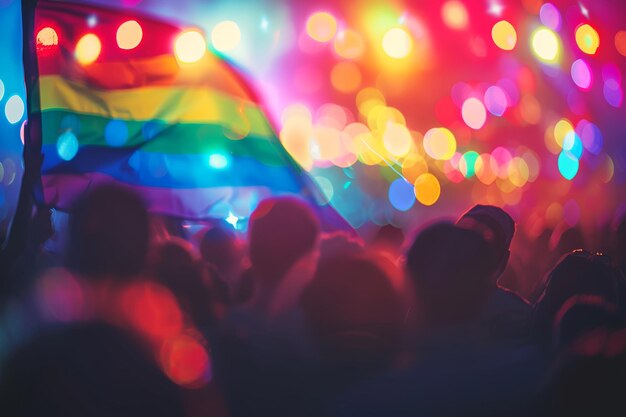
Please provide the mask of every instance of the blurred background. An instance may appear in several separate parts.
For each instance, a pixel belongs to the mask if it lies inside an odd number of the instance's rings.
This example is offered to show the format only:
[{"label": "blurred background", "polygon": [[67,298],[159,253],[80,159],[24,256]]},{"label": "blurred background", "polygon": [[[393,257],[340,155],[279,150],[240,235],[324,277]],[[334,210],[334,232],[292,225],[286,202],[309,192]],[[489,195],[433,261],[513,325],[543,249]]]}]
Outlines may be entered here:
[{"label": "blurred background", "polygon": [[[204,30],[209,48],[226,56],[240,66],[257,89],[284,146],[317,182],[327,201],[355,227],[363,232],[388,224],[407,230],[434,218],[455,216],[475,202],[503,206],[521,225],[528,238],[538,237],[545,229],[562,231],[574,227],[589,232],[607,227],[626,210],[626,129],[622,82],[626,65],[626,4],[619,0],[555,1],[456,0],[421,2],[399,1],[215,1],[113,0],[85,2],[138,11]],[[4,233],[13,215],[21,178],[25,94],[22,65],[21,3],[15,0],[0,0],[0,227]]]}]

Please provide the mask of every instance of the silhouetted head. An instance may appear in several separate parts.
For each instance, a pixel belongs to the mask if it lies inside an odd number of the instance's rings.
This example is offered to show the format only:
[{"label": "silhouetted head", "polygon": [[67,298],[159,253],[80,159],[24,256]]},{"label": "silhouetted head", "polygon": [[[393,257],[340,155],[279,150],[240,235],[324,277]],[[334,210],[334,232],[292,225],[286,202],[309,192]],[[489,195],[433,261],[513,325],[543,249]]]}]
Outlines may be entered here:
[{"label": "silhouetted head", "polygon": [[581,250],[576,250],[563,257],[549,274],[544,291],[535,305],[533,324],[533,333],[535,337],[547,344],[550,343],[552,326],[557,313],[570,297],[578,295],[596,295],[615,305],[619,305],[619,282],[616,274],[610,263],[610,259],[606,255],[594,254]]},{"label": "silhouetted head", "polygon": [[[582,230],[578,227],[573,227],[565,230],[559,235],[558,233],[554,233],[551,239],[551,247],[554,247],[553,251],[558,257],[561,254],[586,247],[584,236]],[[558,242],[554,240],[558,238]]]},{"label": "silhouetted head", "polygon": [[374,237],[373,242],[374,245],[377,245],[390,250],[398,252],[402,249],[405,237],[403,232],[401,229],[389,224],[383,226],[379,229]]},{"label": "silhouetted head", "polygon": [[11,355],[0,375],[0,407],[4,415],[42,417],[117,416],[121,417],[154,416],[172,417],[184,415],[177,387],[159,370],[150,356],[135,339],[119,329],[96,323],[83,323],[55,329],[49,333],[41,335],[21,347]]},{"label": "silhouetted head", "polygon": [[305,290],[301,300],[306,319],[320,350],[324,362],[337,370],[360,374],[380,370],[388,366],[399,346],[403,327],[403,311],[400,298],[393,288],[389,278],[379,266],[364,255],[345,254],[321,261],[313,280]]},{"label": "silhouetted head", "polygon": [[577,295],[567,299],[557,313],[554,321],[553,330],[554,336],[553,345],[557,350],[568,346],[585,334],[599,328],[616,329],[621,327],[625,324],[623,318],[621,317],[617,306],[596,295]]},{"label": "silhouetted head", "polygon": [[431,225],[418,234],[407,254],[407,269],[416,287],[418,303],[423,310],[426,325],[454,323],[469,319],[485,304],[490,288],[489,276],[490,265],[487,261],[488,246],[480,234],[448,223],[443,222]]},{"label": "silhouetted head", "polygon": [[203,264],[195,259],[192,244],[180,238],[171,238],[156,246],[153,250],[151,265],[151,271],[156,280],[168,288],[176,296],[185,312],[189,314],[195,323],[200,326],[207,326],[211,324],[214,317],[215,302],[219,299],[217,292],[213,291],[210,278],[203,269]]},{"label": "silhouetted head", "polygon": [[228,274],[233,267],[241,262],[241,255],[238,248],[237,237],[232,227],[224,222],[217,222],[202,235],[199,246],[202,259],[212,265],[223,274]]},{"label": "silhouetted head", "polygon": [[483,237],[489,246],[490,251],[489,260],[492,264],[493,273],[496,280],[504,271],[510,255],[510,247],[515,231],[515,224],[510,215],[501,208],[489,205],[476,205],[465,213],[457,220],[456,224],[460,227],[480,233]]},{"label": "silhouetted head", "polygon": [[361,240],[358,239],[352,235],[344,231],[334,231],[336,232],[322,234],[320,244],[320,258],[329,258],[335,255],[340,254],[358,255],[364,253],[364,246]]},{"label": "silhouetted head", "polygon": [[89,277],[96,277],[105,275],[125,278],[138,273],[144,268],[149,242],[149,218],[144,203],[133,191],[114,185],[102,185],[92,190],[76,204],[69,221],[68,266]]},{"label": "silhouetted head", "polygon": [[320,230],[319,222],[310,207],[301,200],[291,197],[277,197],[262,201],[251,216],[249,226],[249,246],[250,260],[256,275],[263,280],[278,282],[291,267],[302,257],[314,249],[318,241]]}]

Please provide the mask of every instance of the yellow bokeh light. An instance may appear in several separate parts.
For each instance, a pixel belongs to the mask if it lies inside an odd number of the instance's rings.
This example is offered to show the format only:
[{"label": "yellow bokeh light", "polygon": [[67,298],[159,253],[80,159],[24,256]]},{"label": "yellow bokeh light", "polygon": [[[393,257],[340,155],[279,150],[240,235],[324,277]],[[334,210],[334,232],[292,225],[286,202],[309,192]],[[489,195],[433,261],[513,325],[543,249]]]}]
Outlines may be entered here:
[{"label": "yellow bokeh light", "polygon": [[120,25],[117,31],[116,36],[116,40],[118,45],[120,49],[128,50],[132,49],[138,46],[142,39],[143,34],[142,29],[138,22],[134,20],[129,20]]},{"label": "yellow bokeh light", "polygon": [[402,163],[402,173],[405,178],[413,184],[420,175],[429,171],[427,162],[423,157],[416,153],[411,153],[405,157]]},{"label": "yellow bokeh light", "polygon": [[87,34],[81,37],[76,46],[75,53],[76,58],[80,64],[84,65],[88,65],[96,61],[99,56],[101,52],[102,47],[100,39],[96,35],[92,34]]},{"label": "yellow bokeh light", "polygon": [[551,125],[546,128],[544,135],[544,143],[547,149],[550,153],[558,155],[562,149],[556,141],[554,135],[554,126]]},{"label": "yellow bokeh light", "polygon": [[334,41],[334,51],[341,57],[347,59],[356,59],[362,56],[365,48],[365,43],[362,36],[356,31],[350,29],[346,29],[338,33]]},{"label": "yellow bokeh light", "polygon": [[404,125],[397,123],[392,123],[390,122],[384,132],[383,137],[383,143],[386,150],[394,156],[399,157],[406,155],[410,151],[412,143],[411,135],[408,129]]},{"label": "yellow bokeh light", "polygon": [[393,28],[386,32],[383,38],[382,43],[383,49],[387,55],[393,58],[400,59],[406,57],[411,52],[413,45],[412,39],[409,33],[405,30],[401,28]]},{"label": "yellow bokeh light", "polygon": [[192,63],[201,59],[205,54],[207,49],[206,42],[202,34],[198,30],[192,29],[183,32],[176,38],[174,48],[177,59],[184,63]]},{"label": "yellow bokeh light", "polygon": [[469,19],[467,10],[463,3],[459,1],[454,0],[448,1],[442,6],[441,12],[442,18],[444,22],[449,28],[457,30],[462,30],[467,28]]},{"label": "yellow bokeh light", "polygon": [[359,68],[356,64],[349,62],[342,62],[335,64],[331,71],[331,83],[336,90],[345,93],[350,93],[356,90],[360,86],[362,77]]},{"label": "yellow bokeh light", "polygon": [[358,157],[361,162],[367,165],[375,165],[383,162],[381,155],[385,152],[384,148],[377,134],[371,132],[367,132],[356,135],[354,139],[354,143],[357,149]]},{"label": "yellow bokeh light", "polygon": [[431,206],[439,199],[441,191],[441,187],[437,178],[432,173],[424,173],[419,176],[415,182],[414,187],[415,196],[420,203],[426,206]]},{"label": "yellow bokeh light", "polygon": [[525,160],[519,157],[515,157],[509,164],[508,169],[508,176],[511,183],[517,187],[522,187],[528,182],[530,174],[529,168]]},{"label": "yellow bokeh light", "polygon": [[591,55],[595,54],[599,46],[600,42],[599,36],[597,32],[594,28],[587,24],[583,24],[577,28],[575,36],[576,42],[580,50],[585,53]]},{"label": "yellow bokeh light", "polygon": [[557,63],[559,56],[559,40],[556,34],[551,30],[543,27],[534,31],[532,35],[532,49],[535,55],[541,60],[547,63]]},{"label": "yellow bokeh light", "polygon": [[511,50],[515,47],[517,40],[517,35],[514,27],[508,21],[503,20],[496,23],[493,27],[491,32],[494,43],[500,48],[504,50]]},{"label": "yellow bokeh light", "polygon": [[324,12],[317,12],[310,16],[306,24],[306,31],[311,38],[321,43],[329,42],[335,36],[337,29],[337,23],[335,18],[330,13]]},{"label": "yellow bokeh light", "polygon": [[37,33],[36,40],[37,45],[46,46],[51,46],[58,45],[58,36],[55,30],[50,27],[45,27]]},{"label": "yellow bokeh light", "polygon": [[223,21],[217,24],[213,29],[211,33],[211,41],[214,48],[219,51],[224,52],[228,52],[233,50],[240,44],[241,38],[241,32],[239,27],[236,22],[228,20],[229,21]]},{"label": "yellow bokeh light", "polygon": [[385,131],[389,125],[395,123],[403,125],[406,125],[406,121],[403,114],[396,108],[384,106],[375,106],[368,116],[368,125],[373,130]]},{"label": "yellow bokeh light", "polygon": [[449,160],[456,153],[456,139],[450,130],[441,127],[439,128],[433,128],[427,131],[424,136],[423,145],[425,152],[432,158],[438,160]]},{"label": "yellow bokeh light", "polygon": [[570,121],[566,119],[560,119],[556,124],[554,128],[554,138],[557,144],[562,148],[565,139],[567,135],[574,131],[574,128]]},{"label": "yellow bokeh light", "polygon": [[359,111],[363,116],[367,116],[374,107],[381,105],[385,105],[386,101],[382,93],[377,89],[372,87],[368,87],[359,91],[356,96],[356,101],[357,107]]}]

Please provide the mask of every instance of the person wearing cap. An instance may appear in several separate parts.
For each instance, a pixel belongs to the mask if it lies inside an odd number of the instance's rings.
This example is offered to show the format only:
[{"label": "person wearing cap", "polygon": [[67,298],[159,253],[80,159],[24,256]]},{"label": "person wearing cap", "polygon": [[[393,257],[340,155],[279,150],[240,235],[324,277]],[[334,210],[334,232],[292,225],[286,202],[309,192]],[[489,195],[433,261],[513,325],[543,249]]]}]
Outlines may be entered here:
[{"label": "person wearing cap", "polygon": [[475,205],[462,215],[456,222],[457,226],[480,233],[488,244],[488,262],[490,266],[488,274],[484,277],[491,288],[491,294],[483,310],[478,316],[477,325],[483,329],[485,333],[486,340],[492,342],[505,342],[522,343],[528,341],[530,336],[530,322],[532,311],[531,304],[515,292],[498,285],[498,280],[505,270],[510,256],[510,247],[515,231],[515,223],[509,214],[499,207],[488,205]]}]

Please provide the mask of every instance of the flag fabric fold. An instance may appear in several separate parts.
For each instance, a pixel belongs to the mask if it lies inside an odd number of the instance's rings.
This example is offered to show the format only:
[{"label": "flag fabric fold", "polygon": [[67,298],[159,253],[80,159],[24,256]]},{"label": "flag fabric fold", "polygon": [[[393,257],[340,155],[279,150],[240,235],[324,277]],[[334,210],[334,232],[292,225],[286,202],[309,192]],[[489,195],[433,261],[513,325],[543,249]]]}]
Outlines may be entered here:
[{"label": "flag fabric fold", "polygon": [[114,181],[132,188],[144,197],[151,211],[191,219],[200,219],[227,215],[231,210],[245,217],[261,199],[271,195],[299,194],[313,200],[315,194],[306,175],[283,148],[255,95],[237,72],[222,58],[207,50],[194,62],[181,62],[175,49],[186,28],[158,19],[88,5],[51,1],[38,1],[35,12],[35,32],[38,62],[42,152],[44,156],[42,181],[45,204],[62,209],[68,209],[76,197],[95,184]]}]

